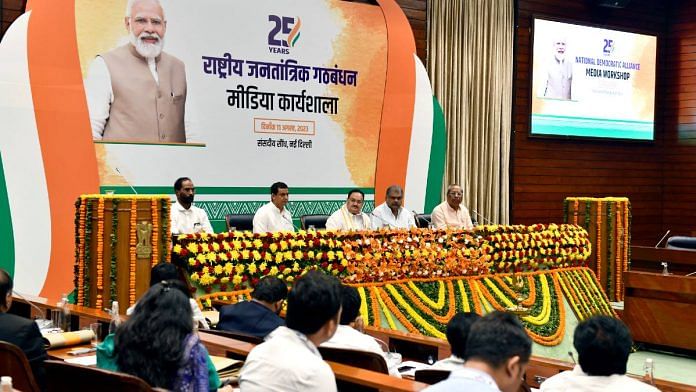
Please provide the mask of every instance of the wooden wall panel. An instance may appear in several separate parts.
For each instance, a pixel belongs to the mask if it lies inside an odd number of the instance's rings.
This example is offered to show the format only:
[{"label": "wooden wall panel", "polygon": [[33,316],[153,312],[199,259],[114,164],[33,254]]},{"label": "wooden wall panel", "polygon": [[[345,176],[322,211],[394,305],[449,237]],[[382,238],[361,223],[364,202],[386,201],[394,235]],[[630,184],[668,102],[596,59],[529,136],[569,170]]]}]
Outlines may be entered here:
[{"label": "wooden wall panel", "polygon": [[673,230],[673,234],[691,235],[696,229],[696,21],[696,2],[680,0],[675,1],[669,15],[669,23],[666,42],[665,70],[668,76],[665,87],[664,121],[665,125],[664,150],[663,157],[664,161],[663,202],[662,219],[664,228]]},{"label": "wooden wall panel", "polygon": [[[664,34],[667,29],[668,2],[645,0],[633,0],[626,9],[607,9],[595,6],[592,1],[540,0],[518,0],[518,23],[515,47],[515,77],[512,162],[512,222],[524,224],[561,222],[563,218],[563,199],[567,196],[628,196],[633,204],[633,241],[638,244],[650,244],[658,241],[662,227],[662,193],[663,157],[661,153],[663,130],[660,116],[656,117],[656,141],[652,143],[637,143],[605,140],[601,141],[534,138],[529,137],[531,66],[531,25],[533,16],[543,16],[582,23],[649,32],[659,36],[658,47],[663,44]],[[664,78],[658,77],[658,89],[666,85]],[[686,108],[680,113],[686,117],[692,116],[692,112]],[[686,92],[674,91],[672,95],[677,103],[677,95]],[[691,99],[696,100],[696,93]]]}]

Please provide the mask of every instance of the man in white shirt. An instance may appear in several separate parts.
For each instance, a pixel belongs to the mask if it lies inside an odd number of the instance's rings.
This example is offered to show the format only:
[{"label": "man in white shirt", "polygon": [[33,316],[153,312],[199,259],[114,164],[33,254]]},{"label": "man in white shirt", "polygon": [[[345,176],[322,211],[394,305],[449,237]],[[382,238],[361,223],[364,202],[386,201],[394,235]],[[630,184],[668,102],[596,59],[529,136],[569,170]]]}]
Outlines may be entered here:
[{"label": "man in white shirt", "polygon": [[292,222],[292,214],[285,208],[289,199],[289,188],[284,182],[277,182],[271,185],[271,201],[258,209],[253,218],[253,232],[258,233],[288,231],[294,231],[294,225]]},{"label": "man in white shirt", "polygon": [[340,284],[336,278],[315,270],[309,272],[297,280],[287,299],[286,326],[279,327],[268,336],[265,342],[257,346],[250,352],[240,373],[239,385],[242,392],[268,391],[329,392],[337,390],[335,377],[330,367],[322,358],[317,347],[332,337],[336,331],[341,313]]},{"label": "man in white shirt", "polygon": [[482,318],[477,313],[471,312],[458,312],[449,322],[446,331],[446,336],[451,348],[451,356],[442,360],[437,361],[431,368],[441,370],[448,370],[452,371],[462,369],[465,361],[466,344],[470,329],[474,322]]},{"label": "man in white shirt", "polygon": [[181,60],[163,51],[167,22],[159,0],[128,0],[124,21],[130,42],[97,56],[91,63],[84,83],[94,140],[125,140],[167,143],[200,141],[199,137],[192,133],[187,107],[187,88],[185,66]]},{"label": "man in white shirt", "polygon": [[401,376],[398,370],[400,363],[390,360],[387,354],[382,349],[375,338],[364,333],[364,321],[359,312],[362,301],[358,292],[355,287],[343,285],[341,288],[341,300],[342,306],[340,323],[333,337],[321,345],[323,347],[328,347],[348,349],[371,352],[381,355],[384,359],[389,369],[389,374],[400,378]]},{"label": "man in white shirt", "polygon": [[430,392],[457,391],[515,392],[519,390],[531,353],[532,342],[516,315],[496,311],[486,315],[472,325],[465,352],[466,362],[460,370],[453,371],[447,379],[424,389]]},{"label": "man in white shirt", "polygon": [[387,189],[385,202],[376,207],[372,213],[372,223],[375,228],[387,227],[392,228],[401,228],[408,229],[416,226],[413,214],[402,206],[403,202],[403,189],[397,185],[390,185]]},{"label": "man in white shirt", "polygon": [[452,228],[463,229],[472,229],[473,225],[467,208],[461,205],[463,197],[463,191],[459,185],[453,184],[448,187],[446,196],[446,200],[434,208],[431,214],[431,219],[434,226],[438,229]]},{"label": "man in white shirt", "polygon": [[554,40],[553,45],[553,56],[547,70],[547,80],[544,89],[543,96],[546,97],[566,100],[570,100],[572,95],[572,60],[567,59],[566,52],[567,39],[561,36]]},{"label": "man in white shirt", "polygon": [[195,193],[195,188],[190,178],[186,177],[182,177],[176,180],[174,186],[177,202],[172,206],[171,215],[171,234],[187,234],[203,232],[212,233],[213,231],[206,212],[200,208],[193,205]]},{"label": "man in white shirt", "polygon": [[578,324],[575,330],[573,343],[578,353],[578,363],[573,370],[563,372],[549,378],[541,384],[540,391],[610,391],[655,392],[659,390],[648,384],[632,378],[626,375],[627,363],[632,343],[630,332],[623,322],[612,317],[600,315],[592,317]]},{"label": "man in white shirt", "polygon": [[326,223],[326,229],[331,230],[342,230],[346,231],[361,230],[368,230],[372,228],[371,222],[367,214],[362,212],[364,201],[364,192],[358,189],[353,189],[349,191],[346,203],[337,211],[332,214],[328,219]]}]

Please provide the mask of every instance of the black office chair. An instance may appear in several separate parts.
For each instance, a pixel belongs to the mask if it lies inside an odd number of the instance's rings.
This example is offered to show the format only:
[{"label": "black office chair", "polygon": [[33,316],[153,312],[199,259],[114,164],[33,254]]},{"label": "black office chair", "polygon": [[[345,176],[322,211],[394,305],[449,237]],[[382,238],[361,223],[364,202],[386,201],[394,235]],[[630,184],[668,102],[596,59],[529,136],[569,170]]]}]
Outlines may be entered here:
[{"label": "black office chair", "polygon": [[678,250],[696,251],[696,237],[676,236],[671,236],[667,241],[666,248]]},{"label": "black office chair", "polygon": [[232,227],[239,231],[249,231],[253,230],[253,222],[254,214],[228,214],[225,218],[228,232]]},{"label": "black office chair", "polygon": [[417,214],[413,217],[415,218],[416,226],[419,228],[428,228],[432,221],[431,216],[431,214]]},{"label": "black office chair", "polygon": [[300,218],[302,230],[306,230],[310,225],[317,229],[326,229],[326,223],[330,215],[304,215]]}]

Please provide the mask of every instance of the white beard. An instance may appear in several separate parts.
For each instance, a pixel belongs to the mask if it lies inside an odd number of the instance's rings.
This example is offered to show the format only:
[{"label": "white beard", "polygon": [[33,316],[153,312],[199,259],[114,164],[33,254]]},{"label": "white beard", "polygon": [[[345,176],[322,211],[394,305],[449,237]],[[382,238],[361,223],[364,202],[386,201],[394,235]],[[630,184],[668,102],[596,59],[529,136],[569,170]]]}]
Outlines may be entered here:
[{"label": "white beard", "polygon": [[[137,52],[142,56],[149,59],[151,58],[153,59],[160,55],[162,51],[164,43],[164,39],[157,34],[149,34],[145,32],[141,33],[139,37],[135,36],[131,30],[129,35],[129,39],[130,43],[134,46]],[[159,40],[153,44],[144,42],[142,39],[147,37],[155,37]]]}]

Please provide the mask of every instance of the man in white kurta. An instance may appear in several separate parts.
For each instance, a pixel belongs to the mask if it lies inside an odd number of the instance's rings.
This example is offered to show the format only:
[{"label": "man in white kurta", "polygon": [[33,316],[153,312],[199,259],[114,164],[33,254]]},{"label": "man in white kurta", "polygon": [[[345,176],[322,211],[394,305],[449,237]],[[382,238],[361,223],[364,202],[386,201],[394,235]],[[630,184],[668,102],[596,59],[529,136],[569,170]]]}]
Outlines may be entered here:
[{"label": "man in white kurta", "polygon": [[450,228],[465,229],[472,229],[473,225],[467,208],[461,205],[463,197],[462,188],[458,185],[450,185],[447,191],[446,200],[434,208],[431,214],[431,221],[435,228],[440,229]]},{"label": "man in white kurta", "polygon": [[177,202],[172,206],[171,213],[171,234],[187,234],[203,232],[212,233],[213,230],[206,212],[204,210],[193,205],[195,193],[195,188],[191,180],[185,176],[176,180],[174,185]]},{"label": "man in white kurta", "polygon": [[354,189],[349,192],[346,203],[338,210],[333,213],[328,219],[326,223],[326,229],[331,230],[341,230],[345,231],[362,230],[368,230],[372,228],[371,222],[367,214],[363,213],[362,209],[364,202],[364,192],[358,189]]},{"label": "man in white kurta", "polygon": [[276,182],[271,187],[271,201],[258,209],[253,218],[253,232],[258,233],[288,231],[294,231],[294,226],[292,222],[292,215],[286,208],[289,198],[289,190],[287,185],[282,182]]},{"label": "man in white kurta", "polygon": [[416,227],[414,215],[403,207],[403,191],[401,187],[397,185],[393,185],[387,188],[385,202],[376,207],[372,213],[372,224],[374,228],[382,228],[382,227],[407,229]]}]

